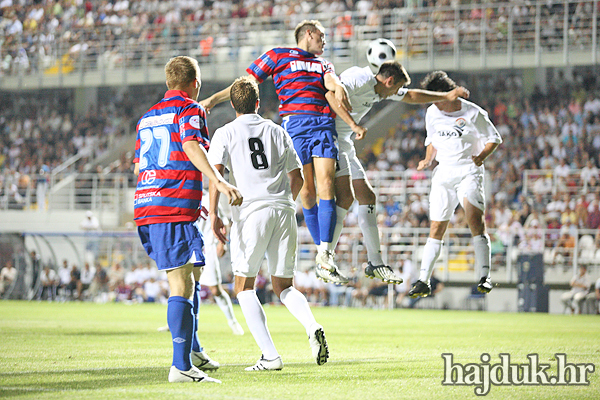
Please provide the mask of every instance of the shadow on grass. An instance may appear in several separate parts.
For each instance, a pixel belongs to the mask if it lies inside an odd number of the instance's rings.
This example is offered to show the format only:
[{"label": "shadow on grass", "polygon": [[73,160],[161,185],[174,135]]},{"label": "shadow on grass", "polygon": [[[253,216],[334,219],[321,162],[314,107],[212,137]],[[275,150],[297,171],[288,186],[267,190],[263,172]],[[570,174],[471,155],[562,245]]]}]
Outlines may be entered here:
[{"label": "shadow on grass", "polygon": [[163,384],[167,382],[168,368],[160,367],[118,368],[56,371],[4,373],[0,374],[0,398],[5,398],[23,395],[37,396],[41,393],[50,392],[93,390],[98,390],[119,387],[125,387]]}]

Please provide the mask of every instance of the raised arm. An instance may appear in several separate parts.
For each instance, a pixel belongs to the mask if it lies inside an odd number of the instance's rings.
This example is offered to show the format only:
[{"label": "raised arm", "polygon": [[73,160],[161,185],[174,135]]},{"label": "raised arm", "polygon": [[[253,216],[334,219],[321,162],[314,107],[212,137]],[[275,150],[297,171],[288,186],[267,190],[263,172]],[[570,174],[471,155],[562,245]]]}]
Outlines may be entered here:
[{"label": "raised arm", "polygon": [[[230,100],[230,91],[233,84],[222,90],[199,102],[205,109],[208,112],[215,106],[223,102]],[[252,79],[259,83],[257,79],[252,75],[247,75]]]},{"label": "raised arm", "polygon": [[458,87],[448,92],[437,92],[418,89],[408,89],[402,101],[409,104],[419,104],[443,101],[447,100],[452,101],[459,97],[465,98],[469,98],[470,93],[465,87]]}]

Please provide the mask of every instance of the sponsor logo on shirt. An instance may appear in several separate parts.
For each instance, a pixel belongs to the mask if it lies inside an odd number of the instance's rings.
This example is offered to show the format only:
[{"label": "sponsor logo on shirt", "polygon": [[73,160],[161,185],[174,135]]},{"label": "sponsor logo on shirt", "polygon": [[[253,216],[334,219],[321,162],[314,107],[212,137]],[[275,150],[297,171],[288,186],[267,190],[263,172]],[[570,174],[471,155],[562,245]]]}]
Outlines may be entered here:
[{"label": "sponsor logo on shirt", "polygon": [[299,60],[290,62],[290,67],[293,72],[301,71],[314,72],[321,74],[323,73],[323,67],[321,63],[301,61]]},{"label": "sponsor logo on shirt", "polygon": [[160,115],[147,117],[142,119],[139,125],[139,130],[146,128],[150,128],[163,125],[168,125],[173,123],[175,115],[175,113],[168,113],[166,114]]},{"label": "sponsor logo on shirt", "polygon": [[147,170],[143,172],[142,179],[141,181],[142,185],[150,185],[155,182],[156,176],[156,171],[152,170]]}]

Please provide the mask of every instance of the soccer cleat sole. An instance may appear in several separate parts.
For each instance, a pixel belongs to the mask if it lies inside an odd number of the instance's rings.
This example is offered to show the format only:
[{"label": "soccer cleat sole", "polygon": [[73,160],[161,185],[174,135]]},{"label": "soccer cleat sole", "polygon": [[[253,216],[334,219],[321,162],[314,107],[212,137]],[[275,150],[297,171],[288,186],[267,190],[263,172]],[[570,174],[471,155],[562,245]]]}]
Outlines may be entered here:
[{"label": "soccer cleat sole", "polygon": [[323,329],[319,328],[315,333],[314,336],[320,346],[319,352],[316,357],[316,361],[318,365],[322,365],[326,363],[329,357],[328,347]]}]

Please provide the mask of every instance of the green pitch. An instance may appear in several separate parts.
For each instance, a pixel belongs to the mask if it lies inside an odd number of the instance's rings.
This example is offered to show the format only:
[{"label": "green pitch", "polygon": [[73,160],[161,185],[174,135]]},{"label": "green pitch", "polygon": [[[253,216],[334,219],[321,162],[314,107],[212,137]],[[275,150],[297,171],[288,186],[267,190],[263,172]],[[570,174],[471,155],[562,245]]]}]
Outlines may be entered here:
[{"label": "green pitch", "polygon": [[[266,307],[268,322],[276,346],[285,364],[283,371],[246,373],[243,368],[252,364],[260,357],[260,352],[248,330],[239,307],[235,311],[246,332],[243,337],[233,336],[220,310],[215,306],[202,306],[200,338],[209,355],[221,363],[221,368],[210,375],[223,381],[223,385],[209,384],[169,384],[166,379],[172,356],[170,334],[156,331],[166,323],[166,306],[145,304],[139,305],[74,303],[0,302],[0,398],[55,399],[275,399],[455,399],[476,398],[473,386],[442,386],[445,368],[441,353],[453,353],[455,363],[480,363],[481,353],[490,353],[493,363],[498,362],[499,353],[510,353],[512,363],[524,363],[528,354],[539,353],[541,363],[550,363],[556,371],[555,353],[565,353],[571,363],[592,363],[600,367],[600,317],[595,315],[571,316],[539,314],[502,314],[474,312],[416,310],[387,310],[315,308],[314,313],[318,321],[324,326],[330,349],[330,362],[318,367],[311,358],[307,338],[300,324],[281,306]],[[486,397],[496,399],[597,399],[600,392],[599,371],[589,374],[590,385],[584,386],[492,386]]]}]

